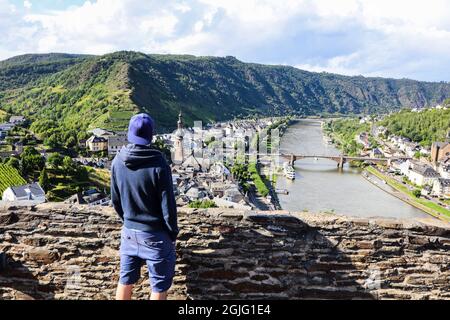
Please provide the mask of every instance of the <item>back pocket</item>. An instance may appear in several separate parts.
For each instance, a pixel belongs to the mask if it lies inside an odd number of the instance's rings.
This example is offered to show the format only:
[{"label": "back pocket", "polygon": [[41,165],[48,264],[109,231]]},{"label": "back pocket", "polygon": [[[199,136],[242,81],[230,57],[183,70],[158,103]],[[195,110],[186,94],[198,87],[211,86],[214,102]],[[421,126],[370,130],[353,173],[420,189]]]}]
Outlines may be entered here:
[{"label": "back pocket", "polygon": [[164,241],[158,241],[146,240],[144,239],[143,241],[147,247],[161,249],[164,247]]}]

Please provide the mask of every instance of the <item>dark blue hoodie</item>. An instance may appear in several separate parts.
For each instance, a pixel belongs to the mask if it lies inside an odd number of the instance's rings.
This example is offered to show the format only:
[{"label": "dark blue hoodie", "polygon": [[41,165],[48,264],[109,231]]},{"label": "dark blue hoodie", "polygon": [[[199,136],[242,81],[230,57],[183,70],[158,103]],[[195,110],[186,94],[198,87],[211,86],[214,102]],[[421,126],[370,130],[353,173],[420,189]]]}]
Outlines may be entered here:
[{"label": "dark blue hoodie", "polygon": [[172,177],[170,168],[161,152],[147,146],[135,145],[132,144],[122,148],[113,161],[111,171],[111,197],[114,208],[124,222],[126,228],[149,232],[156,230],[167,230],[174,241],[178,235],[176,204],[172,184]]}]

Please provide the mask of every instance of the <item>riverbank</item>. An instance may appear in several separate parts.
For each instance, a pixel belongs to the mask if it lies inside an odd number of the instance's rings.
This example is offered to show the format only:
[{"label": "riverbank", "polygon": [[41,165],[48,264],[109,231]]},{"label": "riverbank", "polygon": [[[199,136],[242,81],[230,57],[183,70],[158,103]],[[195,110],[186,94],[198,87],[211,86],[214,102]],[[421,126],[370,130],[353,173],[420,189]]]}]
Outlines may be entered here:
[{"label": "riverbank", "polygon": [[[267,202],[266,206],[273,210],[281,210],[281,206],[276,191],[275,193],[276,185],[276,178],[272,177],[276,175],[276,172],[272,172],[274,163],[272,163],[273,159],[271,157],[270,162],[269,175],[263,173],[264,165],[259,162],[257,163],[249,163],[249,169],[251,177],[256,189],[257,194],[253,194],[253,199],[257,200],[259,197],[258,203],[261,203],[261,197]],[[278,129],[280,142],[282,137],[290,125],[296,121],[290,117],[287,117],[273,124],[263,131],[267,148],[267,153],[271,153],[274,151],[278,154],[278,150],[272,150],[271,131]],[[260,134],[256,134],[256,139],[253,143],[257,142],[259,140]],[[252,204],[257,205],[257,202]]]},{"label": "riverbank", "polygon": [[[430,219],[430,215],[417,208],[406,203],[377,188],[362,177],[362,168],[351,166],[347,164],[342,168],[337,169],[335,161],[327,159],[311,159],[298,160],[295,165],[296,175],[295,181],[279,177],[275,188],[286,190],[289,194],[278,194],[281,207],[285,210],[292,211],[327,212],[334,212],[338,214],[368,218],[377,216],[378,217],[411,219],[415,218]],[[280,147],[280,153],[287,154],[291,153],[298,154],[338,155],[342,153],[328,142],[321,127],[321,120],[301,120],[290,125],[283,137]]]},{"label": "riverbank", "polygon": [[446,209],[441,207],[433,202],[424,199],[416,198],[405,186],[381,172],[373,166],[370,166],[366,168],[365,172],[369,173],[381,180],[387,182],[385,183],[397,191],[398,192],[391,192],[377,184],[373,181],[369,179],[363,174],[363,177],[371,183],[378,187],[382,190],[403,201],[433,216],[434,217],[447,222],[450,222],[450,211]]}]

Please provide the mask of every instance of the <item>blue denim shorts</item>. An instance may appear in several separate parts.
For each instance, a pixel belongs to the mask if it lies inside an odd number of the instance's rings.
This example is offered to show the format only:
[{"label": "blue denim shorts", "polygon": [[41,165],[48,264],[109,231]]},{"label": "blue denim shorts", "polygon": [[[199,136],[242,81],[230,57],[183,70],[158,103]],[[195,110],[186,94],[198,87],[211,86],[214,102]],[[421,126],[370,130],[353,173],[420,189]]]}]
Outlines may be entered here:
[{"label": "blue denim shorts", "polygon": [[142,265],[146,262],[148,267],[150,284],[153,292],[166,292],[171,286],[175,271],[175,266],[176,258],[175,247],[169,235],[166,231],[147,232],[132,230],[122,227],[120,251],[120,276],[119,280],[120,284],[125,285],[135,284],[139,280]]}]

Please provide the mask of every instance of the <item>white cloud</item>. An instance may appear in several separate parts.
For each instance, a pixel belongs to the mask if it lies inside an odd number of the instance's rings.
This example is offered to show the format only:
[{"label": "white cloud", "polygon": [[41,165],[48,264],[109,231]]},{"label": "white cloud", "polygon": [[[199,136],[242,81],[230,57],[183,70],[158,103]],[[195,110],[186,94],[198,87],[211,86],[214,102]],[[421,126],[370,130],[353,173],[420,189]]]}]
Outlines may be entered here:
[{"label": "white cloud", "polygon": [[26,9],[31,9],[32,5],[32,3],[30,1],[26,0],[25,0],[23,4]]},{"label": "white cloud", "polygon": [[99,54],[124,49],[161,53],[182,53],[202,55],[234,55],[246,61],[289,64],[310,70],[352,74],[418,78],[428,80],[449,80],[450,60],[450,2],[445,0],[410,1],[404,0],[297,0],[194,0],[188,1],[90,0],[79,6],[72,6],[64,10],[49,10],[35,14],[30,14],[31,2],[25,0],[23,9],[14,7],[8,0],[0,0],[0,27],[6,35],[0,47],[0,58],[27,52],[75,52]]}]

